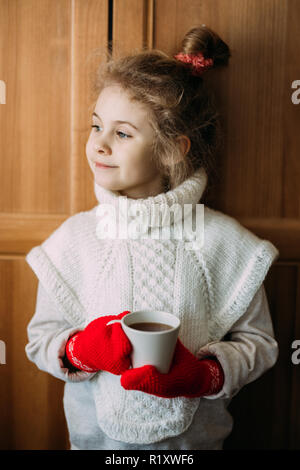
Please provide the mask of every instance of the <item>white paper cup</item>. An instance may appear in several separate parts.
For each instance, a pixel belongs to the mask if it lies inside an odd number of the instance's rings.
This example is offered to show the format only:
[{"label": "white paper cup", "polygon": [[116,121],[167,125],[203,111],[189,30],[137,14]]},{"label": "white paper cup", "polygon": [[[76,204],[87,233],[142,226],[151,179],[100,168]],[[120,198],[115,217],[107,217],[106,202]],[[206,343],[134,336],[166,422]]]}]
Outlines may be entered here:
[{"label": "white paper cup", "polygon": [[[121,323],[123,330],[130,341],[133,347],[131,358],[133,368],[141,367],[145,365],[153,365],[162,373],[168,373],[171,365],[180,327],[180,320],[172,314],[160,311],[144,310],[129,313],[121,319]],[[150,322],[167,324],[172,327],[170,329],[161,331],[144,331],[131,328],[134,323],[142,323],[146,323]]]}]

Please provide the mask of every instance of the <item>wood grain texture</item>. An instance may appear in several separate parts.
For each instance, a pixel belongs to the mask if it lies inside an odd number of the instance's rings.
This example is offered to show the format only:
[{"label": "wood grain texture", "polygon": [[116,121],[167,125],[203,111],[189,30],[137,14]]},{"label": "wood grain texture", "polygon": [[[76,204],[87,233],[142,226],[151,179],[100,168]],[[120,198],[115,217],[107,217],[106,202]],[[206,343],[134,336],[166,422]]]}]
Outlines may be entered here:
[{"label": "wood grain texture", "polygon": [[73,0],[72,5],[72,45],[71,90],[70,88],[72,108],[71,114],[72,118],[71,135],[71,153],[70,157],[71,163],[71,188],[70,192],[71,202],[70,214],[93,207],[96,203],[93,187],[93,176],[86,159],[85,147],[91,129],[93,109],[95,105],[95,97],[93,90],[97,69],[101,62],[106,60],[106,54],[108,42],[108,0]]},{"label": "wood grain texture", "polygon": [[0,449],[65,449],[67,444],[66,440],[67,436],[65,420],[62,405],[63,383],[44,372],[38,370],[35,364],[29,362],[25,353],[25,346],[28,342],[27,335],[27,326],[34,312],[37,281],[31,270],[22,258],[13,260],[0,260],[0,338],[5,341],[7,354],[6,365],[0,365],[0,412],[1,416],[0,437]]},{"label": "wood grain texture", "polygon": [[145,0],[114,0],[113,15],[113,50],[114,56],[120,56],[140,51],[142,49],[151,46],[152,40],[152,32],[153,22],[152,18],[153,10],[153,1]]},{"label": "wood grain texture", "polygon": [[[290,405],[289,415],[290,421],[289,431],[290,439],[290,448],[295,450],[296,449],[300,450],[300,408],[299,404],[300,390],[300,363],[292,363],[292,381]],[[297,267],[296,296],[296,309],[294,317],[294,325],[293,342],[297,339],[297,349],[299,352],[300,344],[300,262]],[[296,350],[291,347],[290,352],[291,356]],[[299,362],[300,354],[297,352],[297,358]]]},{"label": "wood grain texture", "polygon": [[0,189],[0,211],[8,213],[18,212],[55,213],[69,212],[70,198],[69,190],[70,116],[70,94],[64,91],[70,89],[70,0],[63,0],[56,2],[49,0],[38,1],[34,0],[0,0],[1,21],[0,36],[0,63],[1,79],[5,80],[7,89],[6,104],[0,106]]},{"label": "wood grain texture", "polygon": [[282,123],[283,143],[283,169],[282,180],[283,190],[282,213],[286,217],[300,217],[300,189],[299,185],[300,177],[300,131],[300,104],[294,104],[291,99],[291,94],[296,90],[290,87],[295,80],[300,80],[300,30],[299,26],[300,10],[300,3],[296,0],[289,0],[287,3],[287,26],[285,48],[285,59],[283,67],[284,71],[283,102],[283,119]]},{"label": "wood grain texture", "polygon": [[58,228],[61,224],[68,216],[45,214],[39,214],[35,215],[27,214],[19,214],[13,213],[11,214],[0,214],[0,255],[6,255],[21,254],[25,255],[31,248],[43,242],[54,230]]},{"label": "wood grain texture", "polygon": [[261,238],[271,241],[279,251],[280,259],[285,261],[292,260],[300,260],[300,220],[295,218],[277,218],[269,217],[265,218],[237,217],[236,219],[247,228]]},{"label": "wood grain texture", "polygon": [[293,371],[294,367],[291,361],[291,346],[295,333],[294,325],[296,292],[297,288],[298,266],[294,264],[287,265],[283,264],[272,266],[265,285],[271,314],[273,322],[275,335],[279,348],[279,355],[276,365],[257,380],[245,386],[233,399],[229,407],[234,420],[234,427],[232,433],[225,442],[225,448],[230,449],[289,449],[292,443],[290,434],[291,424],[290,420]]}]

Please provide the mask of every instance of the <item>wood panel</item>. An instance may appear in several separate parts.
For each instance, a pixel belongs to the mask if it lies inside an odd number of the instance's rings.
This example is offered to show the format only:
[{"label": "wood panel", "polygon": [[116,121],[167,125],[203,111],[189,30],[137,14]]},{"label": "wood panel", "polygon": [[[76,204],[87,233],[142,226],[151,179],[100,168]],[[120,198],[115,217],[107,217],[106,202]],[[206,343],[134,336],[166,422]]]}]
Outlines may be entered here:
[{"label": "wood panel", "polygon": [[237,220],[254,233],[261,238],[270,240],[275,245],[279,251],[281,260],[300,260],[300,220],[295,218],[275,218],[271,217],[265,218],[236,217]]},{"label": "wood panel", "polygon": [[0,365],[0,418],[1,422],[0,431],[0,449],[10,449],[11,447],[13,436],[12,417],[13,407],[11,399],[12,389],[12,376],[11,369],[6,365],[11,363],[11,350],[8,344],[11,344],[11,340],[13,332],[10,323],[10,316],[12,300],[12,266],[11,262],[0,262],[0,330],[0,339],[4,342],[5,350],[5,365],[1,358]]},{"label": "wood panel", "polygon": [[1,21],[0,34],[0,64],[1,78],[6,84],[6,104],[0,106],[0,127],[1,131],[0,148],[0,213],[68,213],[70,209],[69,177],[70,171],[70,93],[61,93],[60,90],[70,90],[70,31],[71,13],[69,0],[54,2],[50,0],[0,0]]},{"label": "wood panel", "polygon": [[[260,378],[244,387],[233,399],[229,407],[234,419],[234,425],[233,432],[226,441],[225,448],[230,449],[279,449],[300,448],[300,441],[295,440],[290,432],[292,428],[292,417],[297,409],[290,403],[294,388],[294,377],[297,372],[291,360],[292,351],[291,346],[297,332],[295,328],[295,312],[300,314],[296,309],[298,284],[299,280],[299,265],[278,263],[272,267],[265,283],[269,306],[274,326],[275,335],[279,348],[279,357],[275,366]],[[300,421],[294,421],[294,429],[299,433]]]},{"label": "wood panel", "polygon": [[14,213],[8,214],[0,214],[0,255],[9,257],[16,254],[21,254],[25,255],[32,247],[38,245],[48,237],[54,230],[60,226],[67,216],[47,214],[18,214]]},{"label": "wood panel", "polygon": [[44,372],[38,370],[34,364],[28,361],[25,351],[25,346],[27,342],[27,327],[35,308],[35,300],[37,281],[27,263],[22,259],[0,260],[0,338],[6,343],[6,364],[0,366],[0,413],[1,417],[0,436],[0,449],[61,449],[66,448],[66,427],[62,404],[63,383]]},{"label": "wood panel", "polygon": [[115,57],[139,51],[143,48],[152,48],[153,44],[153,38],[154,20],[153,16],[154,12],[154,0],[114,0],[113,5],[113,52]]},{"label": "wood panel", "polygon": [[300,190],[299,186],[300,176],[299,154],[300,144],[300,135],[299,131],[300,125],[300,105],[294,105],[291,99],[291,95],[295,90],[291,88],[292,84],[295,80],[299,80],[300,74],[300,63],[299,59],[300,53],[300,30],[299,26],[300,10],[300,5],[298,0],[289,0],[287,3],[287,25],[285,47],[285,61],[283,67],[284,72],[283,93],[283,100],[284,104],[283,111],[282,129],[283,137],[283,178],[282,182],[283,188],[282,214],[286,217],[300,217]]},{"label": "wood panel", "polygon": [[[289,430],[290,442],[290,447],[293,449],[300,449],[300,408],[299,404],[300,390],[300,363],[293,363],[292,370],[292,391],[290,399],[290,410],[289,414],[290,422]],[[293,340],[300,340],[300,262],[297,267],[298,267],[298,271],[296,289],[297,289],[296,300],[296,308],[294,318],[294,329]],[[291,356],[294,351],[296,349],[291,349]],[[299,361],[299,354],[296,355]]]},{"label": "wood panel", "polygon": [[72,119],[71,132],[71,186],[70,190],[71,198],[71,206],[70,210],[71,214],[93,207],[96,202],[93,189],[93,176],[87,162],[85,148],[92,122],[92,114],[95,103],[95,97],[93,90],[96,71],[99,64],[106,59],[106,54],[108,42],[108,0],[74,0],[72,4],[72,39],[71,96],[72,110],[71,115]]}]

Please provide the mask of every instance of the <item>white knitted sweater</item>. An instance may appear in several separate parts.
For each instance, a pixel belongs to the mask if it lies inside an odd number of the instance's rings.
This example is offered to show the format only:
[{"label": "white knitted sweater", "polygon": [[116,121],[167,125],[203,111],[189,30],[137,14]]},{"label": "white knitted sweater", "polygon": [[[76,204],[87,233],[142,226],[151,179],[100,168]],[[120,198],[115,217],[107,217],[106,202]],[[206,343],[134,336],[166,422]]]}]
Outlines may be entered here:
[{"label": "white knitted sweater", "polygon": [[[38,277],[44,288],[70,326],[80,329],[100,315],[117,314],[124,310],[153,309],[172,312],[181,319],[181,327],[179,336],[185,346],[195,355],[209,342],[221,340],[239,318],[243,315],[263,281],[272,263],[278,255],[276,248],[269,242],[258,238],[232,218],[210,208],[204,207],[204,244],[197,242],[197,237],[191,232],[185,233],[182,241],[174,238],[167,240],[144,238],[145,231],[135,238],[99,239],[97,206],[91,210],[76,214],[68,219],[41,245],[32,249],[26,259]],[[90,379],[96,406],[98,424],[109,437],[123,442],[148,444],[181,434],[188,428],[199,405],[200,398],[189,399],[183,398],[165,399],[134,391],[125,391],[120,384],[120,378],[102,370]],[[202,195],[206,184],[206,176],[204,170],[198,170],[194,175],[172,191],[139,201],[150,211],[153,203],[162,206],[193,204],[194,210]],[[100,204],[109,204],[117,208],[121,200],[120,195],[95,185],[95,193]],[[156,224],[166,226],[171,223],[166,216]],[[138,201],[127,199],[128,207],[132,207]],[[194,240],[192,248],[185,242]],[[175,220],[175,224],[181,222],[180,218]],[[123,223],[120,217],[118,227]]]}]

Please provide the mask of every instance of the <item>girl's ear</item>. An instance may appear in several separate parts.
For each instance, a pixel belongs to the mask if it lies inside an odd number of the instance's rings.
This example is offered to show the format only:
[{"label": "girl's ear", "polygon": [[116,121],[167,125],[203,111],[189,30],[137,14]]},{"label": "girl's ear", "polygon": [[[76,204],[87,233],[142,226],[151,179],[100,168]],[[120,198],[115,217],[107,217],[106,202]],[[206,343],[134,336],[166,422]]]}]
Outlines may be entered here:
[{"label": "girl's ear", "polygon": [[185,135],[181,135],[176,138],[177,142],[178,141],[180,148],[182,157],[183,157],[189,152],[191,145],[190,139]]}]

